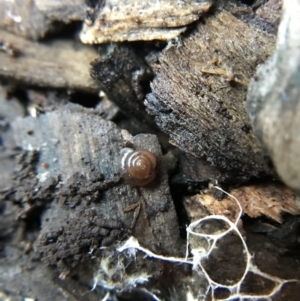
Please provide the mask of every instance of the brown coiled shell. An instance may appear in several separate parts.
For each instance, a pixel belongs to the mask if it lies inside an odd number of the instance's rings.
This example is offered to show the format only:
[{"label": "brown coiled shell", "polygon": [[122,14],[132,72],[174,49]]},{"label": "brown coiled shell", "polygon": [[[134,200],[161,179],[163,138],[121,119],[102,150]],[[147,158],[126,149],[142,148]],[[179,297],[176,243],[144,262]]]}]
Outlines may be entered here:
[{"label": "brown coiled shell", "polygon": [[156,156],[148,150],[134,150],[130,148],[123,148],[121,151],[121,158],[120,169],[121,177],[129,184],[133,186],[142,186],[146,185],[152,181],[156,177],[158,161]]}]

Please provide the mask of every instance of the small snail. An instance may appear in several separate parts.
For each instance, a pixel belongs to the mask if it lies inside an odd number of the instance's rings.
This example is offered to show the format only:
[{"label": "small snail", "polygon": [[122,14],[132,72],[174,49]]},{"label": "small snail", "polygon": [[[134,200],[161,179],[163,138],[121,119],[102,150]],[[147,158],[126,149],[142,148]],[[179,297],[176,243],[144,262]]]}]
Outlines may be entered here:
[{"label": "small snail", "polygon": [[121,163],[120,167],[121,177],[129,184],[133,186],[142,186],[146,185],[152,181],[156,177],[158,162],[157,158],[154,154],[147,150],[136,150],[129,148],[123,148],[121,151]]}]

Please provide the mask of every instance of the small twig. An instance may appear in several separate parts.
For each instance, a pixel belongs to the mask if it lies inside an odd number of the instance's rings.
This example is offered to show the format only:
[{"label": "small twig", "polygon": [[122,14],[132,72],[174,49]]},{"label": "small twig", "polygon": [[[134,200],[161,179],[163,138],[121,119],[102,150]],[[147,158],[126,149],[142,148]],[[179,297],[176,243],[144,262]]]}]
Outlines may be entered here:
[{"label": "small twig", "polygon": [[141,206],[141,202],[136,202],[138,203],[135,203],[127,207],[123,210],[125,213],[129,213],[129,212],[134,210],[133,219],[132,224],[131,222],[131,227],[129,228],[133,229],[136,223],[137,219],[138,218]]},{"label": "small twig", "polygon": [[140,202],[136,202],[138,203],[135,203],[127,207],[122,211],[125,213],[129,213],[129,212],[134,210],[135,209],[140,206]]}]

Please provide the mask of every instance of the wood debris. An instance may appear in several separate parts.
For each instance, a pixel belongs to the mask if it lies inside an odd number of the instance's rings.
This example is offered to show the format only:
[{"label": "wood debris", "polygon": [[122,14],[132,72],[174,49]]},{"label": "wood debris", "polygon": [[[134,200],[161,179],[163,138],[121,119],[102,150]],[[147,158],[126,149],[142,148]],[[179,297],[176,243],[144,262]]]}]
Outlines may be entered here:
[{"label": "wood debris", "polygon": [[[281,0],[257,1],[251,6],[235,0],[214,1],[214,9],[182,36],[169,42],[167,47],[161,51],[161,43],[107,43],[98,47],[99,58],[95,61],[96,53],[94,46],[77,44],[76,38],[66,40],[37,42],[21,39],[0,30],[0,76],[6,86],[0,89],[0,235],[0,298],[52,301],[61,298],[67,301],[130,300],[199,300],[245,299],[250,296],[257,299],[274,298],[268,294],[275,287],[274,300],[298,300],[300,282],[285,280],[300,279],[299,240],[300,217],[295,198],[290,190],[276,183],[265,184],[264,174],[274,175],[274,170],[252,131],[247,115],[245,97],[249,83],[257,65],[263,63],[273,50]],[[212,1],[157,1],[144,7],[142,11],[136,10],[145,1],[87,0],[55,0],[14,1],[0,0],[0,26],[18,35],[35,40],[73,20],[85,20],[84,28],[97,36],[91,43],[101,41],[160,38],[167,39],[185,30],[186,24],[198,19]],[[159,160],[158,176],[149,186],[131,187],[119,176],[120,150],[124,147],[149,149]],[[219,190],[203,191],[211,182],[235,187],[254,177],[264,179],[261,185],[242,186],[229,191],[237,200],[227,197]],[[148,134],[159,131],[145,109],[144,102],[146,97],[148,109],[155,117],[158,124],[184,152],[166,144],[161,147],[156,136]],[[89,77],[89,61],[93,61],[91,73],[97,83]],[[135,136],[130,123],[140,132],[148,133]],[[146,96],[154,77],[152,94]],[[240,220],[240,204],[245,215]],[[76,29],[77,22],[66,29]]]},{"label": "wood debris", "polygon": [[260,30],[246,24],[227,12],[223,12],[207,18],[204,24],[199,24],[196,31],[183,41],[182,47],[169,49],[160,57],[160,64],[153,66],[156,76],[151,85],[153,92],[147,95],[145,103],[149,112],[155,116],[156,122],[163,131],[169,134],[171,143],[199,158],[204,158],[217,167],[235,174],[235,177],[247,178],[251,176],[260,176],[264,174],[274,174],[264,151],[253,134],[246,110],[246,99],[247,86],[258,64],[266,60],[271,54],[275,44],[275,37]]},{"label": "wood debris", "polygon": [[211,191],[201,194],[199,194],[185,198],[185,208],[191,221],[195,221],[208,215],[220,215],[224,216],[233,222],[236,221],[240,211],[237,203],[232,199],[225,199],[221,201],[216,200],[213,195]]},{"label": "wood debris", "polygon": [[264,215],[280,223],[282,222],[282,213],[289,213],[295,215],[300,214],[300,209],[296,203],[296,198],[292,191],[288,188],[278,183],[276,184],[254,185],[241,187],[230,191],[230,194],[237,198],[246,214],[251,217],[254,218]]},{"label": "wood debris", "polygon": [[187,28],[185,26],[199,19],[200,15],[208,11],[211,6],[211,0],[205,0],[195,1],[191,0],[185,1],[161,0],[153,2],[138,1],[128,0],[124,1],[112,0],[108,0],[102,5],[102,1],[95,7],[90,9],[80,36],[82,42],[91,44],[98,43],[129,41],[136,41],[141,40],[145,41],[156,40],[169,40],[175,38]]},{"label": "wood debris", "polygon": [[[269,218],[270,218],[279,223],[282,223],[282,213],[288,213],[294,215],[300,214],[300,209],[297,205],[295,196],[289,188],[277,183],[278,184],[253,185],[245,186],[230,190],[229,193],[237,199],[241,206],[245,214],[252,218],[256,218],[264,215]],[[186,203],[189,213],[192,219],[199,218],[199,209],[202,213],[202,209],[196,205],[198,202],[198,206],[204,206],[209,214],[222,215],[233,221],[235,220],[239,212],[239,208],[236,201],[231,196],[219,201],[215,199],[211,191],[201,194],[200,194],[187,198]]]},{"label": "wood debris", "polygon": [[[34,184],[38,180],[39,185],[46,183],[47,179],[60,177],[63,188],[59,190],[61,202],[52,202],[52,206],[45,213],[42,219],[42,241],[37,242],[37,250],[42,249],[46,252],[52,252],[57,246],[48,246],[46,237],[48,233],[60,233],[59,229],[63,228],[72,231],[66,223],[66,218],[72,224],[78,224],[81,219],[83,224],[77,227],[79,238],[86,219],[97,225],[102,220],[112,221],[116,220],[119,224],[118,229],[112,233],[111,242],[130,231],[145,246],[155,251],[180,254],[183,246],[180,242],[175,210],[169,191],[167,174],[161,161],[161,151],[157,139],[154,135],[146,134],[133,137],[126,131],[121,131],[114,123],[106,121],[88,109],[81,109],[76,105],[69,104],[59,110],[42,114],[37,117],[18,118],[12,124],[12,135],[17,145],[22,145],[25,149],[33,149],[38,150],[38,164],[33,168],[37,173],[34,177]],[[138,149],[147,149],[151,151],[159,158],[160,170],[158,177],[154,183],[146,187],[132,187],[125,183],[120,182],[119,170],[120,150],[125,140],[130,141]],[[127,208],[138,202],[140,203],[139,216],[135,215],[137,209],[126,213]],[[68,249],[61,236],[62,252],[68,253]],[[81,249],[81,240],[76,238],[75,249]],[[93,248],[92,240],[97,241],[89,237],[88,247]],[[55,262],[55,256],[50,258],[49,264]],[[26,133],[34,128],[34,133],[30,135]],[[47,163],[46,170],[41,163]],[[71,265],[72,257],[67,260]],[[135,219],[134,228],[130,229]],[[95,244],[99,245],[100,237]],[[74,237],[77,237],[75,229]]]},{"label": "wood debris", "polygon": [[92,48],[80,44],[75,47],[72,41],[59,41],[52,43],[41,43],[33,42],[9,33],[0,29],[1,40],[18,50],[18,57],[12,56],[8,53],[0,51],[0,76],[15,81],[41,87],[70,89],[84,91],[90,93],[96,93],[99,91],[98,84],[89,76],[89,65],[96,55],[96,50]]},{"label": "wood debris", "polygon": [[13,0],[15,1],[0,0],[0,27],[23,37],[36,40],[44,37],[48,33],[59,28],[54,24],[58,22],[67,24],[75,20],[83,20],[85,13],[85,0],[64,0],[58,1],[50,0],[37,0],[33,1],[27,0]]}]

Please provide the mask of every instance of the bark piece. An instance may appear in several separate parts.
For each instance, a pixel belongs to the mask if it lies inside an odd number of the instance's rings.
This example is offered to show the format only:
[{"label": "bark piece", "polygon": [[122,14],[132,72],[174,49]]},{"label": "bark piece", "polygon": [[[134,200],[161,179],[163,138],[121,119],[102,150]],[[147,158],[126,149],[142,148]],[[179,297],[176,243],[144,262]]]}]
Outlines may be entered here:
[{"label": "bark piece", "polygon": [[[37,149],[39,153],[39,160],[35,166],[36,176],[39,180],[39,185],[43,185],[47,179],[61,177],[63,186],[54,197],[56,200],[45,213],[42,220],[42,229],[40,237],[36,244],[36,250],[48,264],[57,265],[60,270],[64,271],[88,260],[88,250],[92,252],[102,245],[114,244],[118,240],[131,233],[146,247],[157,252],[181,254],[182,250],[175,211],[169,191],[167,174],[162,163],[160,147],[155,136],[151,135],[139,135],[132,138],[126,131],[121,132],[113,123],[105,121],[88,110],[78,110],[76,105],[68,105],[62,110],[40,115],[38,118],[28,117],[24,119],[17,119],[12,123],[13,135],[17,144],[26,149]],[[120,157],[119,153],[124,141],[130,140],[136,148],[148,149],[157,155],[160,161],[160,168],[159,175],[155,182],[146,187],[135,188],[121,182],[118,174]],[[135,208],[128,212],[128,208],[138,202],[139,209]],[[26,132],[34,127],[34,134],[29,136]],[[48,164],[46,169],[43,163]]]},{"label": "bark piece", "polygon": [[299,54],[300,40],[299,34],[300,28],[300,24],[298,16],[300,12],[300,6],[299,1],[284,1],[283,17],[279,29],[276,49],[272,57],[267,63],[259,68],[249,87],[247,98],[248,106],[248,110],[254,130],[257,136],[269,152],[278,173],[284,182],[300,194],[300,142],[299,138],[300,120],[300,77],[299,73],[300,63],[300,52]]},{"label": "bark piece", "polygon": [[152,117],[147,114],[143,103],[147,89],[149,88],[149,82],[153,77],[153,73],[151,69],[145,61],[142,55],[138,54],[133,47],[127,44],[112,44],[106,49],[102,48],[98,50],[105,50],[105,54],[100,53],[98,58],[91,63],[91,76],[99,82],[101,88],[110,100],[116,103],[125,115],[128,115],[136,121],[140,126],[140,132],[152,132],[156,131],[156,126]]},{"label": "bark piece", "polygon": [[71,89],[94,93],[98,93],[98,86],[93,79],[90,78],[89,71],[89,62],[94,59],[96,54],[95,49],[81,45],[74,46],[71,41],[61,41],[45,44],[32,42],[0,30],[1,39],[12,47],[18,51],[18,56],[14,57],[10,56],[8,52],[0,52],[0,77],[8,78],[13,81],[25,83],[29,85],[39,86],[39,87]]},{"label": "bark piece", "polygon": [[97,5],[90,9],[82,31],[80,35],[82,43],[99,43],[144,40],[142,41],[157,40],[169,40],[175,38],[186,29],[184,26],[198,19],[200,15],[208,11],[211,5],[211,1],[207,0],[193,1],[182,1],[160,0],[154,3],[128,0],[126,1],[108,0],[104,2],[98,1]]},{"label": "bark piece", "polygon": [[74,20],[83,20],[85,13],[85,0],[79,0],[72,1],[68,0],[59,1],[49,0],[51,1],[43,0],[37,0],[33,1],[27,0],[18,0],[12,1],[0,0],[0,27],[21,36],[36,40],[45,36],[49,31],[53,31],[57,27],[57,22],[65,23],[66,24]]},{"label": "bark piece", "polygon": [[265,155],[252,131],[250,123],[247,115],[245,98],[248,84],[258,63],[265,61],[271,53],[275,41],[275,37],[252,27],[238,20],[229,13],[221,13],[207,19],[205,24],[199,24],[197,31],[188,38],[183,39],[183,47],[170,49],[164,52],[160,59],[160,65],[155,67],[156,76],[151,85],[152,93],[147,96],[145,103],[150,113],[154,115],[157,123],[162,130],[170,135],[171,143],[199,158],[205,158],[215,166],[230,174],[244,178],[274,173]]}]

